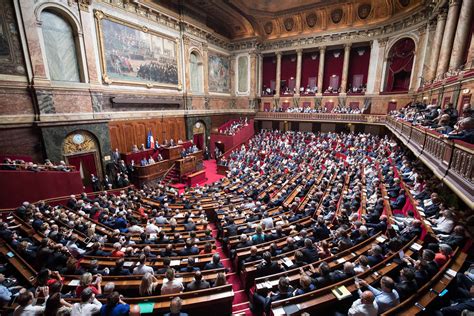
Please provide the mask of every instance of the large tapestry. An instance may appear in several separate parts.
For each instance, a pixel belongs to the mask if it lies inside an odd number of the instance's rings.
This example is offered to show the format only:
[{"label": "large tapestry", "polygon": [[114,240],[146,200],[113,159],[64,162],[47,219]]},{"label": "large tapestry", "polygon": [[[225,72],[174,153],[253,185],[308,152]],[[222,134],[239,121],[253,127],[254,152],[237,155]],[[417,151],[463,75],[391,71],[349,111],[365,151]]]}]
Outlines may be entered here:
[{"label": "large tapestry", "polygon": [[150,30],[145,27],[140,27],[107,15],[97,10],[95,16],[98,20],[99,37],[102,59],[102,66],[104,74],[104,81],[107,83],[119,82],[131,84],[143,84],[150,87],[155,86],[180,87],[178,56],[178,43],[175,39]]},{"label": "large tapestry", "polygon": [[220,55],[208,54],[208,70],[209,76],[208,80],[209,86],[209,91],[218,92],[229,92],[230,88],[229,67],[230,65],[229,58]]},{"label": "large tapestry", "polygon": [[20,44],[20,40],[18,32],[13,4],[11,0],[0,1],[0,73],[12,75],[23,75],[26,73],[25,69],[23,56]]}]

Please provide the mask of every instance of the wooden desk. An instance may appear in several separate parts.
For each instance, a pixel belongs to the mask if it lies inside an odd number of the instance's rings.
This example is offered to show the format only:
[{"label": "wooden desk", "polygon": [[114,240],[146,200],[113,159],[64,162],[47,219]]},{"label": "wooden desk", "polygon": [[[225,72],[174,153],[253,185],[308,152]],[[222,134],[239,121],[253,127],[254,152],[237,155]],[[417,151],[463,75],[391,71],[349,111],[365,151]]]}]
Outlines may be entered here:
[{"label": "wooden desk", "polygon": [[178,172],[178,176],[181,178],[186,174],[194,172],[196,169],[196,157],[192,156],[188,156],[188,157],[181,159],[176,160],[176,168]]},{"label": "wooden desk", "polygon": [[201,170],[190,174],[186,176],[186,179],[188,186],[191,186],[200,182],[204,181],[206,178],[206,174],[205,170]]},{"label": "wooden desk", "polygon": [[133,159],[135,163],[134,164],[139,165],[142,159],[145,158],[148,160],[151,155],[152,157],[154,153],[154,149],[148,149],[144,151],[139,151],[135,153],[134,152],[120,153],[121,159],[126,163],[124,164],[129,165]]},{"label": "wooden desk", "polygon": [[179,159],[181,156],[181,152],[183,149],[184,148],[180,145],[176,146],[170,147],[163,147],[162,150],[162,155],[163,159],[167,159],[172,160]]},{"label": "wooden desk", "polygon": [[140,186],[161,176],[172,166],[173,162],[169,160],[162,160],[164,161],[157,162],[153,164],[145,166],[135,166],[135,170],[132,176],[132,182],[137,185]]}]

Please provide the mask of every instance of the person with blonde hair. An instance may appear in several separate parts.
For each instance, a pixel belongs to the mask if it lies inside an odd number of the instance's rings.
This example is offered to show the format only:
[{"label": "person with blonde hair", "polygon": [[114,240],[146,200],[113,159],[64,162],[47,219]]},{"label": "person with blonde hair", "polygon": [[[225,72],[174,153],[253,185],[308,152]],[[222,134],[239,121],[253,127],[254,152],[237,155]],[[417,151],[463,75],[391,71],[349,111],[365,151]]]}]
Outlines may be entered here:
[{"label": "person with blonde hair", "polygon": [[216,287],[224,285],[228,284],[227,283],[226,276],[224,272],[219,272],[217,275],[216,280],[215,278],[214,285],[212,286]]},{"label": "person with blonde hair", "polygon": [[155,290],[159,283],[155,276],[152,273],[148,272],[143,275],[140,286],[139,287],[139,294],[142,296],[150,296],[154,294]]},{"label": "person with blonde hair", "polygon": [[98,295],[102,294],[101,288],[102,276],[98,275],[93,276],[91,273],[87,272],[80,277],[80,284],[76,289],[76,297],[80,297],[83,290],[89,287],[94,295]]}]

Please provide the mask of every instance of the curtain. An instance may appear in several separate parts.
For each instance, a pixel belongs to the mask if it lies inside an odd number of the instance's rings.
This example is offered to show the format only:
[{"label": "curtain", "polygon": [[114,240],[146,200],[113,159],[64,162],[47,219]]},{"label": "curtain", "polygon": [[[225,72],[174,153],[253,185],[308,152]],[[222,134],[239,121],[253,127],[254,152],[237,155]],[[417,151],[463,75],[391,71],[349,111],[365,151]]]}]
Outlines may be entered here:
[{"label": "curtain", "polygon": [[325,106],[327,110],[327,112],[331,112],[333,110],[334,106],[334,102],[327,102],[326,101]]},{"label": "curtain", "polygon": [[[264,57],[263,59],[262,72],[263,70],[262,77],[262,89],[264,90],[267,88],[271,88],[269,89],[273,90],[275,89],[276,69],[276,57],[272,56],[268,56],[270,57]],[[272,87],[272,83],[273,81],[273,85]]]},{"label": "curtain", "polygon": [[194,134],[193,137],[193,141],[195,145],[196,145],[198,149],[202,150],[203,149],[204,141],[204,134],[202,133],[198,133],[200,134]]},{"label": "curtain", "polygon": [[270,103],[268,102],[264,102],[264,110],[265,112],[269,112],[270,110]]},{"label": "curtain", "polygon": [[387,114],[391,112],[392,111],[396,110],[397,103],[395,102],[389,102],[388,105],[387,110]]},{"label": "curtain", "polygon": [[387,62],[388,66],[387,73],[386,92],[399,91],[408,91],[415,51],[415,44],[412,39],[405,38],[396,42],[390,50]]},{"label": "curtain", "polygon": [[73,156],[68,157],[68,163],[76,167],[76,170],[80,172],[81,178],[85,187],[87,192],[92,192],[91,174],[97,175],[97,170],[95,161],[95,157],[94,153],[89,153],[85,154],[81,154]]},{"label": "curtain", "polygon": [[360,74],[358,74],[353,76],[352,87],[358,88],[363,85],[363,81],[364,75]]},{"label": "curtain", "polygon": [[329,86],[330,86],[335,90],[337,90],[339,87],[339,76],[335,75],[330,77]]},{"label": "curtain", "polygon": [[309,52],[307,53],[303,53],[302,59],[301,80],[301,87],[308,88],[306,87],[314,88],[317,83],[317,78],[319,66],[319,52]]},{"label": "curtain", "polygon": [[[350,57],[348,75],[348,86],[349,84],[353,87],[359,87],[367,83],[368,71],[370,62],[371,46],[364,46],[362,47],[355,47],[351,49],[350,53]],[[360,80],[354,76],[361,75],[362,77],[360,82],[355,82],[355,80]]]}]

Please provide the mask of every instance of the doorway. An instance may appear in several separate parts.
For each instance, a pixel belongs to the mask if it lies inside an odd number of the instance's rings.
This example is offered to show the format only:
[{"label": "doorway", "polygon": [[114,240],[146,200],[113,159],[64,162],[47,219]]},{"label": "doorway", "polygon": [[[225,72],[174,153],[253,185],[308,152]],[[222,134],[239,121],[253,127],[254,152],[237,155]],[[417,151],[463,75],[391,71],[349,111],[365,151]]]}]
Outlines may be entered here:
[{"label": "doorway", "polygon": [[63,155],[67,164],[75,166],[78,172],[79,170],[86,192],[93,192],[92,175],[96,175],[100,184],[102,172],[100,156],[98,143],[93,135],[86,131],[75,131],[66,137],[63,144]]},{"label": "doorway", "polygon": [[193,129],[193,142],[199,150],[203,150],[206,146],[206,126],[204,122],[203,121],[199,121],[194,124]]}]

